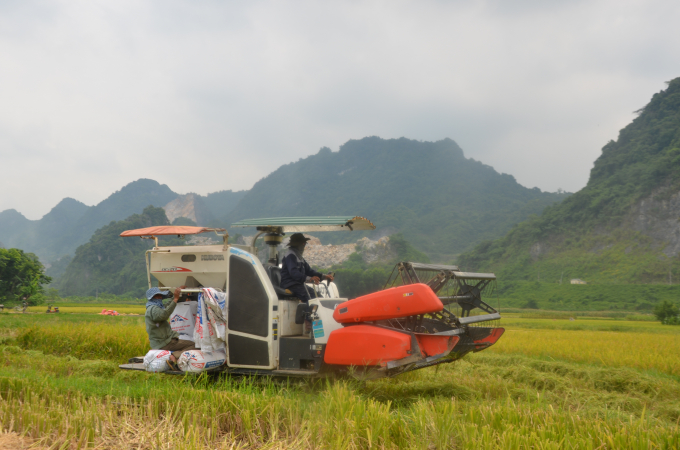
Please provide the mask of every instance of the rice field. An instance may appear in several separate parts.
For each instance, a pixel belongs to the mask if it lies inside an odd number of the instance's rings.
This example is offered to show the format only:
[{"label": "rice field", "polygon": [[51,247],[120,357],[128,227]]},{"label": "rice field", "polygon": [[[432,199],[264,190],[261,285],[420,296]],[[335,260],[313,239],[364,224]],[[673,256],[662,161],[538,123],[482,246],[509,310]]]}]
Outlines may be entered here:
[{"label": "rice field", "polygon": [[627,367],[646,370],[652,370],[671,375],[680,376],[680,334],[665,334],[636,332],[574,331],[570,330],[509,329],[498,344],[488,350],[493,353],[506,354],[520,354],[538,357],[598,364],[608,367]]},{"label": "rice field", "polygon": [[363,449],[373,448],[454,449],[620,449],[680,449],[680,328],[645,322],[601,320],[503,319],[507,332],[494,347],[451,364],[408,373],[392,379],[363,382],[340,380],[318,382],[242,377],[177,377],[118,370],[117,364],[149,350],[142,316],[107,317],[90,314],[0,314],[0,427],[4,433],[15,432],[36,448],[234,449],[238,448]]},{"label": "rice field", "polygon": [[[102,304],[89,304],[67,303],[58,303],[53,306],[59,307],[60,313],[97,314],[102,312],[102,310],[112,310],[116,311],[120,314],[128,314],[143,315],[145,312],[145,305],[122,305],[118,304],[114,305]],[[32,306],[28,308],[28,311],[32,313],[45,313],[47,306],[42,305],[40,306]]]}]

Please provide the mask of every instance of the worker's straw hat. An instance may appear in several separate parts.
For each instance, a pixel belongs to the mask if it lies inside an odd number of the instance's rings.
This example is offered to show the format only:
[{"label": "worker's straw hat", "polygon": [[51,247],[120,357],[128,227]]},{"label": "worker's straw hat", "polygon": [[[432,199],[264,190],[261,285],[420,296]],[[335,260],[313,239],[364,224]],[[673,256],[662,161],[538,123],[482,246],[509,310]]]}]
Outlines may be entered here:
[{"label": "worker's straw hat", "polygon": [[147,300],[151,300],[156,294],[160,294],[164,296],[164,297],[168,297],[172,295],[168,290],[163,291],[157,287],[153,287],[148,290],[147,289],[146,296]]}]

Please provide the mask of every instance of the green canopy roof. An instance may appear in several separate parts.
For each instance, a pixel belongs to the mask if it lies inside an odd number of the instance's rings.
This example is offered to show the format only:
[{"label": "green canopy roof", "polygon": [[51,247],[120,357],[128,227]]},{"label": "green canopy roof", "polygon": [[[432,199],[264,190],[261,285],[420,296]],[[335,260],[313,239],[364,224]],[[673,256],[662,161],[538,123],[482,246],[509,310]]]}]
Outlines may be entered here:
[{"label": "green canopy roof", "polygon": [[325,231],[356,230],[372,230],[376,228],[368,219],[357,216],[322,216],[320,217],[284,217],[272,218],[250,219],[240,221],[232,224],[232,227],[257,227],[258,230],[265,231],[276,228],[283,232],[302,232]]}]

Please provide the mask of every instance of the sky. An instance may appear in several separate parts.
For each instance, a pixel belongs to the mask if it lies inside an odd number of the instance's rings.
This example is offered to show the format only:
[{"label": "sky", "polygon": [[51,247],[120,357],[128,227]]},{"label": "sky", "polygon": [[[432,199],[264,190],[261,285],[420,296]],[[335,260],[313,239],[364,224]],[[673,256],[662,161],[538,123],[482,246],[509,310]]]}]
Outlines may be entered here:
[{"label": "sky", "polygon": [[39,219],[66,196],[93,206],[133,180],[151,178],[179,193],[246,189],[280,166],[318,152],[324,145],[335,151],[346,141],[371,136],[435,141],[451,137],[468,156],[514,176],[521,185],[546,191],[577,191],[586,185],[592,164],[602,149],[669,80],[680,76],[680,2],[670,0],[442,1],[175,1],[171,0],[59,1],[2,0],[0,12],[0,211],[14,208],[30,219]]}]

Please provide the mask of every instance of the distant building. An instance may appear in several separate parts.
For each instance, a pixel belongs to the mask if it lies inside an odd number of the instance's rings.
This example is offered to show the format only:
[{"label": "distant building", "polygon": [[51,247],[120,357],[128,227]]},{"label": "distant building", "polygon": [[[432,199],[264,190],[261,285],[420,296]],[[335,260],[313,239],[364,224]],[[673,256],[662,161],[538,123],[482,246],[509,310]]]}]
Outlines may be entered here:
[{"label": "distant building", "polygon": [[579,279],[571,279],[571,284],[582,284],[584,285],[588,283],[583,280]]}]

